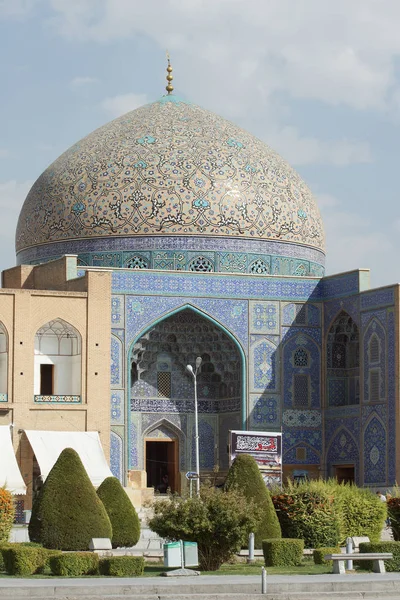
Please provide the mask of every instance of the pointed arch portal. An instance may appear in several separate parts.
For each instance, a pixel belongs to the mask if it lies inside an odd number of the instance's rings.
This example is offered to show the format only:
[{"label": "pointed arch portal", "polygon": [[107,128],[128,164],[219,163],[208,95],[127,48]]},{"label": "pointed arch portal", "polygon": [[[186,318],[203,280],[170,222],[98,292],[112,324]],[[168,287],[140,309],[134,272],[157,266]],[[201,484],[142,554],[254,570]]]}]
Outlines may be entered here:
[{"label": "pointed arch portal", "polygon": [[[140,466],[130,464],[129,468],[145,470],[147,474],[147,485],[161,491],[166,479],[175,492],[180,490],[179,472],[194,470],[193,455],[194,390],[193,379],[185,368],[189,364],[194,365],[197,357],[201,356],[202,362],[197,378],[200,443],[200,465],[207,465],[209,472],[216,465],[225,465],[229,429],[235,429],[246,414],[244,352],[235,337],[221,325],[199,310],[191,306],[185,306],[159,319],[140,334],[132,344],[128,357],[128,384],[130,391],[130,404],[129,417],[141,421],[139,429],[143,433],[134,439],[129,435],[130,444],[138,443],[137,454],[142,457]],[[170,429],[164,425],[160,430],[149,427],[152,422],[174,423]],[[133,455],[130,447],[128,456]]]}]

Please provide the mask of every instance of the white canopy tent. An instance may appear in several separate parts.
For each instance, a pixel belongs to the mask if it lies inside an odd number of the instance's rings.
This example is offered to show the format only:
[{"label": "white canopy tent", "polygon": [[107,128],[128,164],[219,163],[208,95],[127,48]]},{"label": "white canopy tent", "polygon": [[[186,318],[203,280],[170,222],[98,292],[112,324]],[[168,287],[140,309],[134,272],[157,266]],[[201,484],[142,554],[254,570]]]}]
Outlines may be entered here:
[{"label": "white canopy tent", "polygon": [[6,489],[15,495],[22,495],[26,494],[26,486],[22,477],[14,452],[11,435],[10,426],[6,425],[4,426],[0,426],[0,486]]},{"label": "white canopy tent", "polygon": [[44,482],[62,451],[66,448],[72,448],[78,453],[89,477],[92,483],[95,487],[99,486],[105,478],[112,476],[111,472],[104,455],[98,432],[79,432],[57,431],[44,431],[24,430],[27,436],[37,460],[40,468],[42,477]]}]

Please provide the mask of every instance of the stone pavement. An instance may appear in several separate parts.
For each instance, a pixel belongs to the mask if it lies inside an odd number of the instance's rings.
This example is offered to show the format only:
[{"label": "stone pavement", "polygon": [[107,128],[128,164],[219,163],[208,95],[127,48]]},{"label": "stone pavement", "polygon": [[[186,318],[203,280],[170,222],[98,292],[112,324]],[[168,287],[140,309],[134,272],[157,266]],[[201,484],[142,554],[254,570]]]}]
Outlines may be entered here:
[{"label": "stone pavement", "polygon": [[[143,600],[245,600],[255,600],[261,598],[261,576],[205,576],[176,579],[159,577],[134,579],[107,578],[67,579],[50,578],[46,579],[0,579],[0,600],[54,599],[59,600]],[[387,573],[382,575],[376,574],[317,575],[313,576],[285,576],[279,575],[267,576],[268,586],[266,600],[303,600],[386,599],[400,599],[400,573]]]}]

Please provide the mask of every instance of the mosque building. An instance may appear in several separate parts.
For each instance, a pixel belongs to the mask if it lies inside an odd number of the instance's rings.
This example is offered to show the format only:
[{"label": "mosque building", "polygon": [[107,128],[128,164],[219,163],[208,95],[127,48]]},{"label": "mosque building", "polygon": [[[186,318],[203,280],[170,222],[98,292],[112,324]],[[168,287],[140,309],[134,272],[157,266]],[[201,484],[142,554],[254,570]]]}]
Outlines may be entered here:
[{"label": "mosque building", "polygon": [[35,476],[42,468],[34,432],[100,432],[99,438],[113,474],[129,489],[136,505],[157,488],[166,474],[172,491],[182,492],[186,485],[185,473],[193,469],[195,460],[193,379],[185,367],[203,358],[197,379],[201,477],[217,473],[221,480],[229,467],[229,430],[282,432],[283,477],[335,477],[371,487],[387,487],[400,480],[399,427],[399,285],[371,290],[366,268],[326,277],[324,228],[316,201],[302,179],[284,160],[260,140],[226,120],[174,95],[169,66],[167,94],[157,101],[134,110],[94,131],[60,156],[35,182],[21,210],[16,233],[17,266],[4,272],[0,300],[0,425],[12,424],[14,450],[27,490],[24,506],[29,506]]}]

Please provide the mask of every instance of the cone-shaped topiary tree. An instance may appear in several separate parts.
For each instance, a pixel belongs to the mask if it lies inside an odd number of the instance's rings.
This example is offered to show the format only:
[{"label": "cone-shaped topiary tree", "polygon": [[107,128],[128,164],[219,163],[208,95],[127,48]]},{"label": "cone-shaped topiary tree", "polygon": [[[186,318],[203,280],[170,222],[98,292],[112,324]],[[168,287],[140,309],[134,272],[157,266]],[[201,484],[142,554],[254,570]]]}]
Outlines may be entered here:
[{"label": "cone-shaped topiary tree", "polygon": [[106,510],[112,525],[112,544],[113,548],[134,546],[138,542],[140,535],[140,522],[136,511],[129,498],[118,479],[114,477],[108,477],[102,483],[96,491]]},{"label": "cone-shaped topiary tree", "polygon": [[238,456],[233,462],[229,470],[225,484],[225,489],[230,489],[235,488],[243,494],[247,499],[252,500],[262,509],[262,517],[255,532],[255,548],[262,548],[262,541],[265,539],[281,537],[281,529],[278,518],[269,493],[256,462],[252,456],[244,454]]},{"label": "cone-shaped topiary tree", "polygon": [[75,450],[68,448],[63,450],[48,476],[33,506],[32,515],[29,527],[29,534],[31,541],[40,542],[45,548],[73,551],[88,550],[91,538],[112,538],[112,527],[106,511],[94,488],[78,455]]}]

